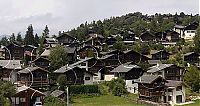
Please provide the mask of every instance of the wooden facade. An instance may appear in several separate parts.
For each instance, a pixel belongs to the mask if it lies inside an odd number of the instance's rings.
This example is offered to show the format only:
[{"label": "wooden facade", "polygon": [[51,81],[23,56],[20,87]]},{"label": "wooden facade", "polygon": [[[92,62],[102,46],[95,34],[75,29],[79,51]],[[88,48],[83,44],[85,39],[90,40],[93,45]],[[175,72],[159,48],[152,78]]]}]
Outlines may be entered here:
[{"label": "wooden facade", "polygon": [[19,45],[15,44],[16,43],[12,43],[7,46],[6,47],[5,49],[4,47],[5,51],[5,59],[8,60],[23,60],[24,58],[24,48]]},{"label": "wooden facade", "polygon": [[169,59],[169,58],[171,54],[171,53],[168,52],[164,50],[159,50],[161,51],[157,51],[153,53],[151,53],[152,56],[152,60],[165,60]]},{"label": "wooden facade", "polygon": [[146,32],[141,34],[140,37],[141,41],[146,42],[154,41],[155,40],[155,36],[149,32],[148,31]]},{"label": "wooden facade", "polygon": [[199,63],[199,54],[195,52],[192,52],[184,54],[184,58],[183,56],[184,60],[185,61],[188,63],[194,64],[195,63]]},{"label": "wooden facade", "polygon": [[17,88],[17,92],[11,97],[12,101],[12,106],[34,106],[34,105],[36,101],[39,102],[43,102],[45,95],[41,92],[32,88],[26,86],[22,86],[22,87]]},{"label": "wooden facade", "polygon": [[41,57],[36,58],[33,62],[32,62],[34,66],[41,67],[41,68],[48,69],[49,67],[50,62],[47,58]]},{"label": "wooden facade", "polygon": [[62,33],[58,38],[57,36],[58,43],[62,45],[69,45],[70,44],[75,43],[76,39],[77,38],[73,37],[66,33]]},{"label": "wooden facade", "polygon": [[48,71],[38,67],[33,67],[29,68],[30,67],[26,68],[18,72],[18,82],[23,85],[30,86],[33,88],[38,89],[45,88],[49,86],[49,82],[48,73],[49,73]]}]

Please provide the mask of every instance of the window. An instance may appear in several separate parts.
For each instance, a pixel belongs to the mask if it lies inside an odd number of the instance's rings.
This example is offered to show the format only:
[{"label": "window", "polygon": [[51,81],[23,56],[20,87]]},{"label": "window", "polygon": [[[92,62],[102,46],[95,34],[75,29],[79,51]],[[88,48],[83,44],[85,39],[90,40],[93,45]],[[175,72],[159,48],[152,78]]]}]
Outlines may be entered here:
[{"label": "window", "polygon": [[178,86],[176,89],[176,91],[181,91],[182,90],[182,86]]},{"label": "window", "polygon": [[134,80],[132,80],[132,84],[134,84]]},{"label": "window", "polygon": [[85,77],[85,80],[90,80],[90,77]]},{"label": "window", "polygon": [[171,101],[172,100],[172,96],[168,96],[168,101]]},{"label": "window", "polygon": [[177,103],[181,103],[182,101],[182,95],[178,95],[177,97],[176,95],[176,101]]},{"label": "window", "polygon": [[20,102],[26,102],[26,98],[20,98]]},{"label": "window", "polygon": [[19,97],[16,97],[16,104],[19,104]]}]

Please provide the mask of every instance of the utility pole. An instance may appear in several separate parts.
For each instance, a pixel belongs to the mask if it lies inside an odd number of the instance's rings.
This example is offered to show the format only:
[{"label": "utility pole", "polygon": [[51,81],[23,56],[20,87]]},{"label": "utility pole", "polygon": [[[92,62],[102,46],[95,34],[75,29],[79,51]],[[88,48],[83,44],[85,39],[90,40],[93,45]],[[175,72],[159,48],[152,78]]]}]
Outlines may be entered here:
[{"label": "utility pole", "polygon": [[67,90],[66,88],[67,94],[67,106],[69,106],[69,87],[67,85]]}]

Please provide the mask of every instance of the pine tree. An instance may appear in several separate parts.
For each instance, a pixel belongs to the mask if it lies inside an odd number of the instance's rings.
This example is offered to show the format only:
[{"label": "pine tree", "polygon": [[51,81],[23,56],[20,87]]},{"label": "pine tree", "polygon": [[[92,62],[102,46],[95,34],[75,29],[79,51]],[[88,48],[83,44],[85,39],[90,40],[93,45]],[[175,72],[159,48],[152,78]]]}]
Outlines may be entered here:
[{"label": "pine tree", "polygon": [[29,26],[28,26],[25,36],[24,41],[25,45],[34,45],[35,43],[35,41],[33,33],[33,29],[32,24]]},{"label": "pine tree", "polygon": [[9,39],[11,43],[12,42],[15,42],[15,36],[13,32]]},{"label": "pine tree", "polygon": [[17,35],[16,41],[20,44],[23,44],[23,41],[20,31]]},{"label": "pine tree", "polygon": [[36,32],[35,37],[35,42],[34,46],[38,47],[40,42],[40,38],[38,36]]},{"label": "pine tree", "polygon": [[46,25],[44,30],[43,31],[43,36],[46,38],[50,37],[49,36],[49,30],[47,25]]}]

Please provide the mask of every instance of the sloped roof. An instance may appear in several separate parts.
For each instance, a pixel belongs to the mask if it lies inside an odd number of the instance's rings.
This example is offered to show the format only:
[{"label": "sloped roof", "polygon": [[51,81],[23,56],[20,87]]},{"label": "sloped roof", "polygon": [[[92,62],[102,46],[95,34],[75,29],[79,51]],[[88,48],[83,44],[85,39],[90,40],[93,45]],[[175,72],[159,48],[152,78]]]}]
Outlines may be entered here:
[{"label": "sloped roof", "polygon": [[0,60],[0,66],[2,66],[2,68],[13,69],[22,69],[20,61],[22,60]]},{"label": "sloped roof", "polygon": [[157,65],[150,67],[148,71],[146,72],[152,73],[157,72],[166,68],[173,66],[175,64],[157,64]]},{"label": "sloped roof", "polygon": [[50,49],[45,49],[45,51],[40,55],[43,56],[49,56],[50,54]]},{"label": "sloped roof", "polygon": [[176,87],[182,84],[184,82],[180,81],[172,80],[166,80],[168,81],[164,84],[168,87]]},{"label": "sloped roof", "polygon": [[124,64],[122,64],[112,70],[111,72],[128,72],[133,69],[136,68],[141,68],[141,67],[136,65],[130,64],[130,62]]},{"label": "sloped roof", "polygon": [[67,47],[69,46],[66,47],[65,45],[64,49],[65,49],[67,53],[74,53],[76,49],[75,47]]},{"label": "sloped roof", "polygon": [[42,71],[48,72],[48,71],[39,67],[28,67],[23,69],[19,71],[18,72],[18,73],[22,73],[26,74],[36,70],[39,69]]},{"label": "sloped roof", "polygon": [[56,97],[58,97],[64,93],[65,92],[60,90],[56,90],[54,91],[49,95]]},{"label": "sloped roof", "polygon": [[139,78],[135,80],[134,81],[138,83],[143,83],[150,84],[154,81],[159,78],[163,78],[161,76],[153,75],[144,75]]},{"label": "sloped roof", "polygon": [[44,39],[48,42],[46,43],[57,43],[57,39],[53,38],[46,38]]},{"label": "sloped roof", "polygon": [[32,90],[36,92],[40,93],[40,94],[45,96],[45,94],[39,91],[32,88],[28,87],[24,85],[20,87],[17,87],[16,91],[16,95],[17,94],[28,89]]},{"label": "sloped roof", "polygon": [[106,59],[115,55],[116,54],[112,54],[108,55],[105,55],[98,59],[102,60]]},{"label": "sloped roof", "polygon": [[182,55],[187,56],[188,56],[192,54],[198,54],[194,52],[189,52],[185,54]]},{"label": "sloped roof", "polygon": [[159,60],[148,60],[148,63],[153,65],[157,64],[161,64],[163,63]]}]

